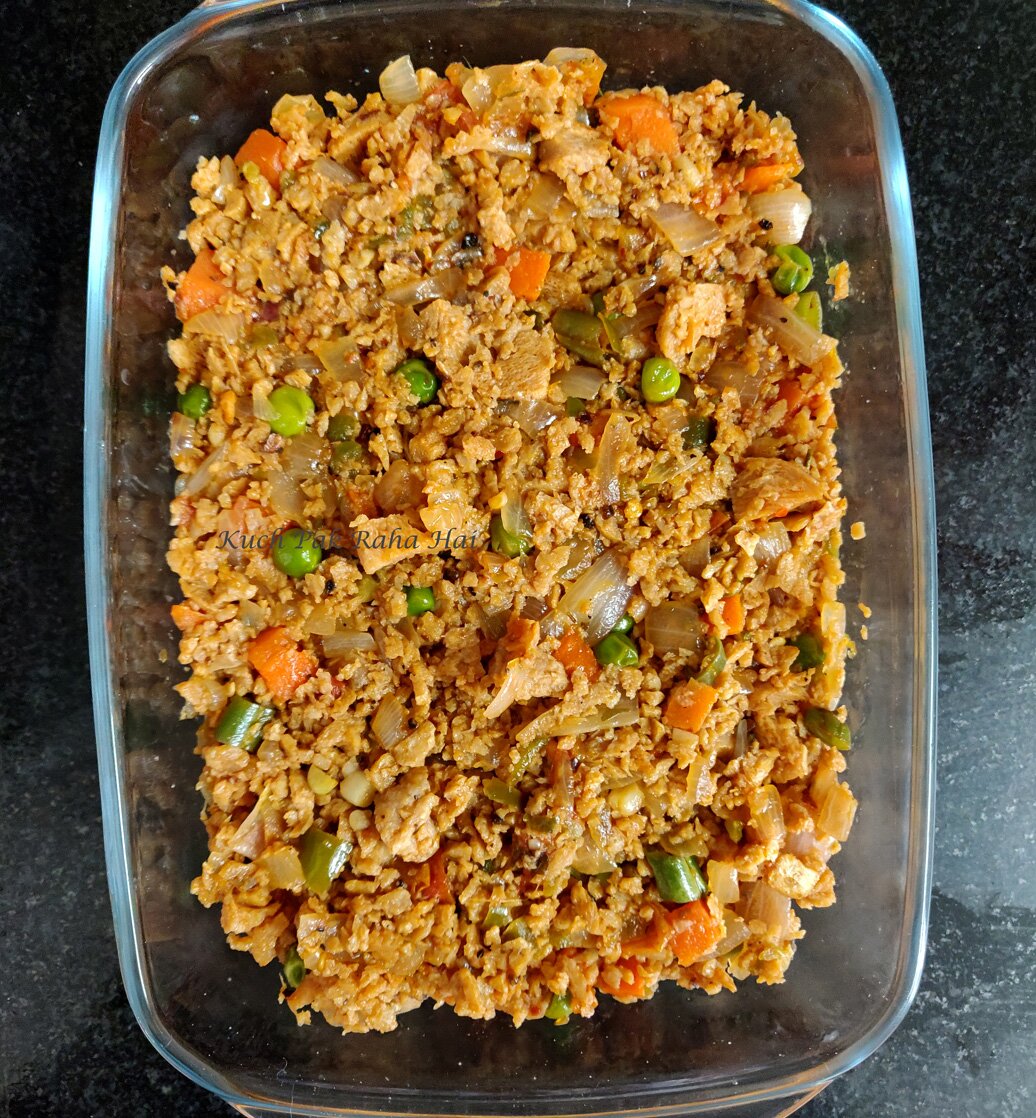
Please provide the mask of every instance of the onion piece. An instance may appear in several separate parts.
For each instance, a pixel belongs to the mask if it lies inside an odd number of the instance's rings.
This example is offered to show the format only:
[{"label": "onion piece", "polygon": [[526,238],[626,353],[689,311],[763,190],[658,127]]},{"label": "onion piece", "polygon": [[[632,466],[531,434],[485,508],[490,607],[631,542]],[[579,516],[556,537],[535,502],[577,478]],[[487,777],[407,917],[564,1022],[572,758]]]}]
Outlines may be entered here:
[{"label": "onion piece", "polygon": [[689,606],[677,604],[666,604],[654,608],[648,613],[645,625],[646,638],[657,653],[680,651],[700,651],[704,643],[705,629],[698,610]]},{"label": "onion piece", "polygon": [[304,481],[312,477],[322,468],[329,450],[327,441],[313,431],[307,431],[295,437],[288,439],[280,456],[280,465],[287,476],[298,482]]},{"label": "onion piece", "polygon": [[778,789],[772,783],[753,789],[747,795],[746,802],[751,814],[751,825],[761,842],[782,841],[786,833],[782,803]]},{"label": "onion piece", "polygon": [[711,556],[711,544],[708,536],[703,536],[681,550],[680,557],[681,566],[690,574],[700,577],[710,560]]},{"label": "onion piece", "polygon": [[477,150],[481,150],[491,154],[496,154],[532,160],[535,150],[532,142],[521,138],[515,133],[504,132],[495,134],[476,145]]},{"label": "onion piece", "polygon": [[379,88],[386,101],[395,105],[406,105],[417,101],[422,97],[415,70],[409,55],[403,55],[392,62],[379,74]]},{"label": "onion piece", "polygon": [[546,220],[552,217],[564,193],[564,185],[553,175],[543,173],[536,176],[524,202],[525,217],[539,220]]},{"label": "onion piece", "polygon": [[744,899],[741,903],[741,915],[747,922],[760,921],[768,927],[769,933],[773,938],[781,938],[790,930],[791,900],[762,881],[758,881],[747,885]]},{"label": "onion piece", "polygon": [[835,339],[819,332],[778,298],[766,295],[759,295],[749,308],[748,319],[752,323],[770,331],[776,344],[789,356],[808,366],[816,365],[836,348],[837,343]]},{"label": "onion piece", "polygon": [[297,480],[290,477],[281,470],[274,470],[269,472],[266,479],[269,485],[271,510],[281,519],[299,522],[304,519],[305,497]]},{"label": "onion piece", "polygon": [[738,724],[735,731],[732,757],[737,758],[744,756],[748,749],[749,741],[749,727],[747,718],[743,718]]},{"label": "onion piece", "polygon": [[325,655],[330,659],[336,659],[343,658],[354,652],[374,651],[376,644],[372,633],[348,629],[342,629],[323,637],[322,644]]},{"label": "onion piece", "polygon": [[728,387],[735,389],[742,407],[748,407],[755,403],[758,398],[765,378],[762,373],[751,374],[741,363],[730,361],[718,361],[713,363],[704,376],[705,383],[721,391]]},{"label": "onion piece", "polygon": [[604,852],[595,840],[588,835],[584,839],[571,864],[571,868],[577,872],[593,876],[598,874],[609,873],[617,868],[617,864]]},{"label": "onion piece", "polygon": [[280,836],[283,825],[282,815],[271,802],[271,794],[267,785],[260,794],[252,810],[236,831],[230,846],[230,850],[250,859],[255,859],[264,849],[270,841]]},{"label": "onion piece", "polygon": [[551,66],[558,67],[567,62],[590,60],[599,58],[596,52],[589,48],[559,47],[552,48],[543,60],[544,64]]},{"label": "onion piece", "polygon": [[463,283],[463,272],[457,268],[448,268],[429,276],[420,277],[385,290],[386,299],[396,304],[410,306],[440,298],[452,300],[460,290]]},{"label": "onion piece", "polygon": [[727,954],[750,938],[751,933],[745,921],[735,913],[728,911],[724,913],[725,932],[723,936],[705,958],[716,958]]},{"label": "onion piece", "polygon": [[371,730],[379,745],[384,749],[389,750],[406,736],[407,711],[399,700],[392,694],[383,699],[371,721]]},{"label": "onion piece", "polygon": [[758,531],[758,539],[753,553],[755,561],[761,566],[769,567],[783,554],[790,550],[791,544],[787,529],[781,521],[769,521]]},{"label": "onion piece", "polygon": [[737,866],[733,863],[710,859],[707,864],[706,869],[710,891],[720,903],[725,905],[738,903],[740,896],[740,892]]},{"label": "onion piece", "polygon": [[685,454],[676,455],[664,450],[656,456],[650,468],[641,481],[641,487],[646,488],[665,484],[691,469],[694,464],[694,459]]},{"label": "onion piece", "polygon": [[573,538],[569,545],[570,549],[568,558],[564,567],[559,570],[558,577],[563,580],[568,580],[582,573],[603,548],[599,537],[581,535]]},{"label": "onion piece", "polygon": [[341,337],[313,343],[313,350],[324,370],[344,382],[362,380],[363,370],[357,351],[356,343],[350,337]]},{"label": "onion piece", "polygon": [[257,383],[252,390],[252,408],[253,416],[258,420],[266,422],[277,417],[279,413],[269,402],[268,394],[266,394]]},{"label": "onion piece", "polygon": [[648,214],[650,220],[666,238],[679,254],[686,257],[718,240],[722,235],[716,223],[698,214],[691,207],[672,203],[664,203]]},{"label": "onion piece", "polygon": [[484,714],[487,719],[495,719],[505,712],[516,701],[526,668],[519,662],[514,662],[508,669],[503,681],[490,702],[485,709]]},{"label": "onion piece", "polygon": [[294,847],[287,845],[276,848],[263,856],[258,864],[269,874],[271,888],[291,890],[300,889],[304,884],[304,874],[299,856]]},{"label": "onion piece", "polygon": [[564,415],[563,409],[541,400],[523,400],[521,401],[507,401],[500,408],[501,413],[514,420],[526,435],[533,437],[559,419]]},{"label": "onion piece", "polygon": [[607,421],[596,450],[596,462],[593,469],[599,499],[603,505],[617,504],[620,499],[620,468],[627,454],[628,448],[629,424],[620,414],[615,413]]},{"label": "onion piece", "polygon": [[192,420],[181,412],[177,411],[172,414],[170,421],[170,455],[174,461],[195,448],[196,422]]},{"label": "onion piece", "polygon": [[474,608],[476,619],[480,629],[488,639],[498,641],[505,635],[508,613],[506,609],[489,613],[482,606],[476,603]]},{"label": "onion piece", "polygon": [[531,596],[526,598],[519,614],[520,617],[527,620],[540,620],[548,611],[548,605],[540,598]]},{"label": "onion piece", "polygon": [[532,526],[524,507],[522,498],[516,487],[511,485],[505,493],[505,501],[500,510],[501,523],[505,531],[522,540],[529,540],[532,535]]},{"label": "onion piece", "polygon": [[333,603],[325,600],[316,606],[308,615],[303,626],[303,632],[309,635],[329,636],[335,632],[337,625]]},{"label": "onion piece", "polygon": [[339,785],[339,789],[344,799],[356,808],[367,808],[373,803],[375,792],[375,787],[366,773],[358,769],[344,774]]},{"label": "onion piece", "polygon": [[209,309],[193,316],[183,324],[183,334],[204,334],[220,338],[232,343],[239,341],[244,331],[244,315],[239,313],[227,313]]},{"label": "onion piece", "polygon": [[461,92],[471,109],[478,114],[484,113],[489,107],[493,100],[493,89],[488,75],[483,70],[476,70],[471,72],[461,86]]},{"label": "onion piece", "polygon": [[587,639],[593,644],[612,630],[624,613],[633,589],[625,583],[626,567],[615,551],[610,550],[603,553],[566,591],[553,614],[544,619],[544,630],[560,635],[565,617],[585,626]]},{"label": "onion piece", "polygon": [[313,171],[334,184],[342,187],[354,184],[359,181],[359,176],[354,172],[331,159],[325,156],[319,156],[311,165]]},{"label": "onion piece", "polygon": [[764,229],[764,241],[769,244],[798,244],[801,240],[812,212],[811,199],[797,186],[778,191],[754,195],[748,203],[748,210],[757,222],[769,222],[771,227]]},{"label": "onion piece", "polygon": [[843,843],[848,838],[857,808],[857,801],[848,788],[840,783],[835,783],[826,796],[817,819],[817,826],[823,832]]},{"label": "onion piece", "polygon": [[558,721],[555,707],[532,719],[516,736],[521,744],[540,737],[550,738],[583,734],[618,728],[636,724],[640,718],[639,707],[634,700],[624,699],[613,707],[601,707],[589,712],[570,715]]},{"label": "onion piece", "polygon": [[412,307],[402,306],[396,312],[396,322],[398,338],[404,349],[411,350],[418,348],[425,339],[425,325]]},{"label": "onion piece", "polygon": [[248,467],[239,465],[223,472],[223,467],[230,455],[231,441],[225,441],[205,458],[194,473],[182,476],[177,482],[176,491],[178,496],[192,497],[205,492],[216,479],[223,483],[248,473]]},{"label": "onion piece", "polygon": [[595,398],[608,378],[598,369],[583,365],[575,365],[563,373],[557,382],[566,397],[573,397],[583,400],[591,400]]}]

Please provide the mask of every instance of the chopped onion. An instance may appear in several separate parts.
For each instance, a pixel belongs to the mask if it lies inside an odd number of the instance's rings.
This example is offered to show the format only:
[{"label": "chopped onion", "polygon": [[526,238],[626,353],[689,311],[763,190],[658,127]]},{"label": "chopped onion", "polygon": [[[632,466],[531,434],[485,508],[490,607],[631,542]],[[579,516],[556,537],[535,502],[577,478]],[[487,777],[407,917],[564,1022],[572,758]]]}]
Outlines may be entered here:
[{"label": "chopped onion", "polygon": [[740,896],[740,892],[737,867],[733,863],[710,859],[706,867],[709,886],[710,891],[720,903],[725,905],[738,903]]},{"label": "chopped onion", "polygon": [[823,334],[818,331],[779,299],[765,295],[759,295],[749,308],[748,318],[753,324],[771,330],[774,341],[787,355],[808,366],[814,366],[834,350],[837,344],[835,339]]},{"label": "chopped onion", "polygon": [[350,337],[341,337],[314,343],[313,350],[325,370],[344,382],[361,380],[363,375],[362,365],[358,356],[356,343]]},{"label": "chopped onion", "polygon": [[607,377],[598,369],[583,365],[575,365],[563,373],[557,382],[566,397],[573,397],[583,400],[590,400],[595,398],[602,387],[607,381]]},{"label": "chopped onion", "polygon": [[703,645],[705,630],[698,610],[692,607],[678,604],[666,604],[654,608],[648,613],[645,626],[647,639],[657,653],[680,651],[699,651]]},{"label": "chopped onion", "polygon": [[772,783],[749,791],[746,801],[751,814],[751,823],[761,842],[769,842],[773,840],[783,840],[785,833],[784,815],[779,791]]},{"label": "chopped onion", "polygon": [[175,460],[195,448],[196,422],[192,420],[181,412],[177,411],[172,414],[170,422],[170,455]]},{"label": "chopped onion", "polygon": [[421,476],[405,459],[398,459],[393,462],[375,484],[372,493],[375,502],[383,513],[400,513],[412,508],[422,500],[423,492]]},{"label": "chopped onion", "polygon": [[552,175],[546,173],[537,175],[525,200],[524,209],[527,217],[539,220],[546,220],[552,217],[564,193],[564,187],[560,180]]},{"label": "chopped onion", "polygon": [[521,401],[508,401],[502,405],[501,412],[516,422],[526,435],[533,437],[563,416],[564,412],[561,408],[541,400],[523,400]]},{"label": "chopped onion", "polygon": [[310,612],[303,625],[303,631],[307,634],[322,636],[329,636],[335,632],[337,625],[334,604],[330,601],[323,601]]},{"label": "chopped onion", "polygon": [[267,476],[270,492],[270,505],[273,512],[282,519],[298,522],[304,519],[305,497],[298,482],[280,470],[272,470]]},{"label": "chopped onion", "polygon": [[700,576],[710,561],[711,553],[711,544],[708,536],[703,536],[680,551],[680,563],[689,574]]},{"label": "chopped onion", "polygon": [[312,169],[330,182],[342,187],[354,184],[359,181],[359,177],[356,173],[325,156],[320,156],[312,162]]},{"label": "chopped onion", "polygon": [[485,717],[489,719],[495,719],[505,712],[516,701],[525,670],[521,662],[514,662],[508,669],[502,683],[485,709]]},{"label": "chopped onion", "polygon": [[559,602],[555,612],[586,626],[586,638],[593,644],[611,631],[621,618],[632,594],[632,588],[625,583],[626,567],[616,553],[610,550],[600,556],[568,589]]},{"label": "chopped onion", "polygon": [[553,47],[543,60],[546,65],[558,67],[567,62],[590,60],[599,58],[596,52],[589,48]]},{"label": "chopped onion", "polygon": [[796,832],[787,832],[785,844],[785,850],[799,857],[810,855],[817,849],[817,841],[815,829],[804,829]]},{"label": "chopped onion", "polygon": [[696,213],[691,207],[672,203],[664,203],[648,214],[650,220],[667,239],[675,250],[682,256],[689,256],[694,252],[713,243],[721,237],[721,232],[716,223]]},{"label": "chopped onion", "polygon": [[754,553],[755,560],[760,566],[769,567],[783,554],[789,550],[791,545],[788,532],[784,524],[779,521],[770,520],[758,531],[758,538]]},{"label": "chopped onion", "polygon": [[520,743],[540,737],[555,737],[577,735],[622,727],[636,724],[640,719],[639,707],[633,700],[622,700],[612,708],[602,707],[589,712],[570,715],[552,725],[556,716],[553,708],[536,718],[522,729],[517,736]]},{"label": "chopped onion", "polygon": [[595,875],[611,872],[617,868],[617,864],[609,858],[593,838],[586,836],[571,864],[571,868],[577,872],[589,875]]},{"label": "chopped onion", "polygon": [[415,70],[409,55],[403,55],[392,62],[379,74],[379,88],[386,101],[396,105],[405,105],[418,101],[421,93]]},{"label": "chopped onion", "polygon": [[505,132],[495,134],[477,145],[477,149],[492,154],[505,155],[517,158],[532,159],[534,154],[534,146],[532,142],[521,139],[516,133]]},{"label": "chopped onion", "polygon": [[519,615],[522,618],[528,620],[540,620],[548,611],[548,605],[540,598],[531,596],[526,598]]},{"label": "chopped onion", "polygon": [[411,306],[397,308],[396,315],[397,334],[401,345],[407,350],[412,350],[418,348],[425,338],[425,325]]},{"label": "chopped onion", "polygon": [[251,632],[256,632],[264,626],[265,614],[262,607],[256,602],[249,598],[240,602],[238,610],[238,617],[242,625]]},{"label": "chopped onion", "polygon": [[456,268],[449,268],[431,275],[415,279],[386,290],[386,298],[393,303],[410,306],[440,298],[452,300],[463,284],[463,272]]},{"label": "chopped onion", "polygon": [[491,83],[488,76],[484,71],[478,70],[471,72],[470,76],[464,81],[461,87],[461,92],[471,109],[480,114],[484,113],[489,107],[493,99],[493,92]]},{"label": "chopped onion", "polygon": [[616,412],[607,421],[596,451],[596,461],[593,471],[596,480],[598,496],[603,505],[616,504],[620,498],[620,468],[627,454],[629,426],[626,420]]},{"label": "chopped onion", "polygon": [[747,751],[749,742],[749,727],[747,718],[743,718],[738,724],[735,731],[732,756],[736,758],[744,756]]},{"label": "chopped onion", "polygon": [[638,302],[657,288],[661,281],[657,272],[651,272],[644,275],[634,275],[623,281],[619,286],[629,292],[633,299]]},{"label": "chopped onion", "polygon": [[510,486],[505,494],[505,501],[500,510],[501,523],[506,532],[523,540],[528,540],[532,534],[532,525],[525,511],[521,495],[515,486]]},{"label": "chopped onion", "polygon": [[252,390],[252,409],[254,417],[259,420],[266,422],[277,417],[278,412],[269,402],[268,396],[257,383]]},{"label": "chopped onion", "polygon": [[568,580],[582,573],[603,548],[600,537],[581,535],[574,538],[569,545],[569,555],[565,565],[558,571],[558,577],[563,580]]},{"label": "chopped onion", "polygon": [[757,222],[769,222],[771,227],[764,229],[764,242],[771,244],[798,244],[801,240],[812,212],[811,199],[797,186],[778,191],[754,195],[749,202],[748,210]]},{"label": "chopped onion", "polygon": [[295,437],[288,439],[280,456],[280,464],[285,473],[294,480],[301,482],[310,478],[321,469],[328,450],[328,444],[326,440],[312,431],[307,431]]},{"label": "chopped onion", "polygon": [[218,480],[224,483],[248,472],[247,467],[235,467],[223,473],[222,468],[230,454],[231,442],[225,441],[205,458],[196,471],[188,476],[182,476],[177,482],[177,496],[193,497],[206,491],[212,482]]},{"label": "chopped onion", "polygon": [[705,958],[716,958],[725,955],[748,940],[751,935],[750,929],[743,919],[734,912],[724,912],[725,934]]},{"label": "chopped onion", "polygon": [[764,882],[758,881],[747,885],[744,899],[741,905],[741,914],[747,922],[760,921],[768,926],[770,935],[774,938],[782,938],[790,929],[791,902],[789,898],[778,892]]},{"label": "chopped onion", "polygon": [[820,830],[841,842],[847,841],[857,808],[857,801],[848,788],[840,783],[835,783],[825,798],[817,820],[817,825]]},{"label": "chopped onion", "polygon": [[480,629],[489,640],[499,641],[505,634],[508,614],[507,609],[489,613],[482,606],[476,603],[474,608],[476,619]]},{"label": "chopped onion", "polygon": [[209,309],[193,316],[184,323],[183,330],[184,334],[205,334],[220,338],[232,343],[239,341],[244,331],[244,315],[239,313],[226,313]]},{"label": "chopped onion", "polygon": [[272,804],[268,786],[260,794],[252,810],[236,831],[230,846],[232,851],[250,859],[256,858],[271,840],[279,837],[284,823],[280,813]]},{"label": "chopped onion", "polygon": [[381,747],[389,750],[406,736],[407,711],[393,694],[383,699],[371,721],[371,731]]},{"label": "chopped onion", "polygon": [[734,388],[738,394],[741,407],[748,407],[755,403],[758,398],[765,378],[762,373],[751,374],[742,364],[732,361],[718,361],[713,363],[704,376],[705,383],[721,391],[728,387]]},{"label": "chopped onion", "polygon": [[275,889],[296,890],[304,885],[304,874],[299,855],[293,846],[284,845],[264,855],[259,863],[269,876],[271,887]]},{"label": "chopped onion", "polygon": [[375,789],[373,784],[364,771],[358,769],[343,775],[339,785],[339,789],[344,799],[357,808],[365,808],[370,806],[374,799]]},{"label": "chopped onion", "polygon": [[285,373],[296,371],[303,371],[313,375],[319,374],[325,367],[319,359],[307,353],[289,355],[280,363],[280,370]]},{"label": "chopped onion", "polygon": [[694,463],[694,459],[685,454],[676,455],[664,450],[655,456],[651,466],[641,482],[641,486],[645,488],[666,484],[690,469]]},{"label": "chopped onion", "polygon": [[376,644],[372,633],[345,629],[336,631],[330,635],[325,636],[322,642],[325,655],[330,659],[337,659],[346,657],[353,652],[375,650]]}]

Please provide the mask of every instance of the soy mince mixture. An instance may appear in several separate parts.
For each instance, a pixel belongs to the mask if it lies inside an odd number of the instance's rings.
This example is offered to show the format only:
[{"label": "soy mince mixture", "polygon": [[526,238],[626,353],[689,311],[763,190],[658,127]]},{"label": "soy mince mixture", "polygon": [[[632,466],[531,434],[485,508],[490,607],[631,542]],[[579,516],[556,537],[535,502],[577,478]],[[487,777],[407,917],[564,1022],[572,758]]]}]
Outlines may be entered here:
[{"label": "soy mince mixture", "polygon": [[201,159],[192,180],[189,269],[162,271],[183,330],[169,345],[180,395],[170,434],[177,481],[169,559],[185,598],[172,609],[189,678],[178,686],[188,716],[197,716],[209,855],[192,889],[204,906],[218,905],[229,945],[281,970],[281,997],[304,1024],[314,1009],[343,1031],[388,1030],[427,998],[469,1018],[590,1016],[601,998],[649,999],[663,980],[713,993],[742,981],[781,982],[802,932],[797,912],[835,901],[830,860],[848,835],[857,802],[840,778],[851,737],[840,698],[848,652],[839,550],[845,505],[838,481],[832,396],[842,370],[803,247],[812,204],[795,180],[804,166],[789,121],[767,115],[717,81],[690,92],[600,91],[606,64],[590,50],[557,48],[542,61],[434,73],[397,58],[368,98],[284,96],[234,155]]}]

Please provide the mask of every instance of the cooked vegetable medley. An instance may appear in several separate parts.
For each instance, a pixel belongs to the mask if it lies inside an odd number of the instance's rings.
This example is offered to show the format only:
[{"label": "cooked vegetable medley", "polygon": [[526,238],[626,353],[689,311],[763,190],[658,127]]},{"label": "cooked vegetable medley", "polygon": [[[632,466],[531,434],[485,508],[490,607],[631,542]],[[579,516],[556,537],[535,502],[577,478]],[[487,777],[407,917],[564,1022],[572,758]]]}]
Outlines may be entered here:
[{"label": "cooked vegetable medley", "polygon": [[345,1031],[392,1030],[400,1014],[430,999],[468,1017],[565,1020],[590,1015],[601,998],[648,999],[664,979],[712,993],[748,978],[781,982],[802,932],[797,910],[834,903],[831,858],[848,835],[857,802],[840,778],[851,736],[840,698],[849,643],[838,597],[842,516],[832,395],[842,373],[834,339],[823,334],[811,260],[800,246],[811,213],[793,130],[716,82],[691,92],[599,91],[606,64],[589,50],[554,49],[545,61],[433,73],[396,59],[361,106],[351,96],[284,96],[233,157],[201,159],[192,181],[191,266],[162,273],[183,328],[169,347],[180,395],[170,432],[178,479],[169,559],[186,599],[172,608],[189,677],[179,685],[188,716],[200,716],[201,787],[210,853],[192,889],[204,905],[219,904],[229,945],[280,967],[282,997],[303,1023],[314,1009]]}]

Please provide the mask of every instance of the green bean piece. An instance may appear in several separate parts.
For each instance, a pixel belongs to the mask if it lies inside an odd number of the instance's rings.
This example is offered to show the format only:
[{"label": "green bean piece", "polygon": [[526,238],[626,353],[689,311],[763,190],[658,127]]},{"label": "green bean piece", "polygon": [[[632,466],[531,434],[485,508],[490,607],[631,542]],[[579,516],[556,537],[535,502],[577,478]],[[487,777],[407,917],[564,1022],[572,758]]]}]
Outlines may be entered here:
[{"label": "green bean piece", "polygon": [[489,778],[484,785],[484,791],[487,797],[492,801],[506,807],[517,808],[521,801],[520,793],[514,788],[497,778]]},{"label": "green bean piece", "polygon": [[657,404],[667,402],[677,395],[681,386],[681,373],[674,363],[666,358],[656,356],[648,359],[643,363],[641,374],[641,390],[646,403]]},{"label": "green bean piece", "polygon": [[724,647],[719,637],[714,635],[709,638],[697,678],[698,682],[712,686],[726,666],[726,657]]},{"label": "green bean piece", "polygon": [[822,644],[815,634],[806,632],[792,639],[790,643],[798,649],[798,654],[792,665],[794,671],[803,671],[820,667],[825,661],[825,654]]},{"label": "green bean piece", "polygon": [[526,821],[529,829],[541,834],[548,834],[552,833],[557,829],[558,821],[555,816],[542,814],[534,814],[526,817]]},{"label": "green bean piece", "polygon": [[684,432],[683,441],[684,449],[706,449],[714,440],[716,436],[716,428],[715,421],[709,417],[697,416],[692,416]]},{"label": "green bean piece", "polygon": [[273,709],[261,706],[241,696],[235,696],[229,701],[222,714],[215,730],[216,740],[225,745],[236,746],[252,753],[259,745],[262,735],[262,729],[274,714]]},{"label": "green bean piece", "polygon": [[707,885],[696,860],[692,857],[684,858],[659,852],[650,852],[646,857],[654,875],[659,892],[664,901],[679,904],[689,903],[703,896],[707,891]]},{"label": "green bean piece", "polygon": [[527,536],[509,532],[503,525],[502,519],[498,514],[491,518],[490,529],[490,540],[493,550],[507,558],[512,559],[528,553],[532,547],[531,539]]},{"label": "green bean piece", "polygon": [[431,367],[426,361],[420,358],[410,358],[398,365],[395,371],[405,379],[413,395],[417,400],[420,407],[433,403],[437,395],[440,387],[440,381]]},{"label": "green bean piece", "polygon": [[603,291],[599,291],[590,296],[590,300],[591,306],[594,314],[599,316],[605,312],[605,297]]},{"label": "green bean piece", "polygon": [[290,577],[299,578],[314,571],[323,558],[322,550],[315,540],[313,533],[299,528],[291,528],[279,534],[271,548],[271,556],[276,567]]},{"label": "green bean piece", "polygon": [[623,635],[629,634],[634,629],[634,620],[630,614],[625,613],[616,624],[611,631]]},{"label": "green bean piece", "polygon": [[331,835],[314,825],[303,836],[299,855],[307,887],[314,893],[321,895],[327,892],[332,881],[339,876],[346,864],[353,845],[346,840]]},{"label": "green bean piece", "polygon": [[408,616],[414,617],[434,610],[437,604],[434,592],[431,588],[410,586],[406,588],[407,611]]},{"label": "green bean piece", "polygon": [[504,930],[501,938],[505,941],[509,941],[520,938],[525,939],[530,939],[530,931],[526,922],[520,918],[511,921]]},{"label": "green bean piece", "polygon": [[808,255],[796,245],[781,245],[772,250],[780,263],[771,276],[771,281],[776,291],[785,295],[804,291],[813,278],[813,265]]},{"label": "green bean piece", "polygon": [[633,641],[622,633],[612,632],[603,638],[596,646],[594,650],[595,657],[602,666],[614,665],[621,667],[635,666],[640,662],[639,650]]},{"label": "green bean piece", "polygon": [[279,339],[279,335],[277,329],[269,323],[259,323],[253,327],[250,333],[250,342],[256,349],[267,348],[278,343]]},{"label": "green bean piece", "polygon": [[178,395],[177,409],[187,417],[194,420],[199,420],[209,411],[213,403],[210,391],[204,386],[200,384],[193,384],[185,392]]},{"label": "green bean piece", "polygon": [[498,906],[489,908],[486,916],[483,920],[481,925],[484,930],[494,927],[505,927],[511,922],[510,910],[506,907]]},{"label": "green bean piece", "polygon": [[268,422],[271,428],[275,433],[285,437],[293,437],[303,433],[315,413],[315,405],[310,395],[301,389],[290,385],[282,385],[271,392],[267,401],[276,413]]},{"label": "green bean piece", "polygon": [[599,367],[603,366],[606,355],[600,343],[602,324],[595,314],[569,309],[563,309],[556,312],[551,320],[554,331],[560,342],[570,351],[581,357],[589,363]]},{"label": "green bean piece", "polygon": [[566,414],[570,417],[577,417],[585,413],[587,409],[583,400],[576,397],[569,397],[566,401]]},{"label": "green bean piece", "polygon": [[520,748],[518,758],[511,771],[512,781],[517,782],[520,778],[530,767],[538,755],[544,748],[547,743],[548,738],[535,738]]},{"label": "green bean piece", "polygon": [[286,984],[294,989],[300,985],[306,974],[306,968],[294,944],[288,950],[283,966],[283,973]]},{"label": "green bean piece", "polygon": [[826,744],[841,751],[848,751],[851,747],[851,733],[848,725],[840,720],[831,711],[821,708],[810,707],[805,711],[803,719],[806,730]]},{"label": "green bean piece", "polygon": [[571,1003],[569,995],[567,994],[554,994],[544,1013],[544,1017],[560,1024],[566,1022],[569,1018],[571,1014]]},{"label": "green bean piece", "polygon": [[819,332],[823,327],[823,312],[820,294],[815,291],[806,291],[800,297],[794,309],[794,313]]},{"label": "green bean piece", "polygon": [[355,440],[360,430],[360,419],[354,411],[344,410],[329,418],[327,429],[327,438],[332,441],[339,441],[351,439]]}]

